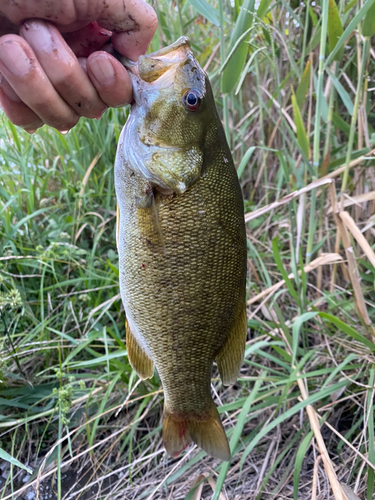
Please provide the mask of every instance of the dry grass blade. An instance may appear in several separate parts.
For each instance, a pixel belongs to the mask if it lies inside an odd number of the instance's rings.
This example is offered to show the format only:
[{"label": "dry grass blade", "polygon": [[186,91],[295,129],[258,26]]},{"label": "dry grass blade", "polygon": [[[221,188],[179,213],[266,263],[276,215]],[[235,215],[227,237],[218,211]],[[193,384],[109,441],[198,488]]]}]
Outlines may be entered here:
[{"label": "dry grass blade", "polygon": [[83,229],[84,228],[82,228],[78,230],[78,222],[80,218],[80,214],[82,205],[82,201],[85,188],[91,173],[93,169],[97,163],[102,153],[98,152],[91,162],[83,178],[81,188],[79,192],[79,196],[77,214],[76,218],[77,222],[74,241],[76,242],[78,239],[80,234]]},{"label": "dry grass blade", "polygon": [[168,479],[173,473],[181,464],[182,462],[186,460],[194,449],[194,447],[193,447],[184,455],[183,455],[181,459],[173,466],[169,472],[163,479],[159,484],[147,498],[146,500],[152,500],[152,499],[157,491],[165,484]]},{"label": "dry grass blade", "polygon": [[[216,484],[214,480],[210,475],[209,477],[208,475],[207,480],[211,487],[213,491],[214,493],[216,489]],[[219,500],[226,500],[225,494],[221,493],[219,495]]]},{"label": "dry grass blade", "polygon": [[324,424],[326,426],[335,434],[349,447],[353,450],[355,454],[359,457],[369,466],[373,469],[375,470],[375,465],[370,462],[358,449],[354,446],[340,433],[331,425],[330,426],[329,422],[325,421]]},{"label": "dry grass blade", "polygon": [[[352,196],[349,198],[345,199],[344,204],[345,209],[346,207],[354,205],[358,205],[365,202],[375,200],[375,191],[370,191],[372,192],[364,193],[360,194],[356,196]],[[327,210],[327,214],[331,214],[333,210],[332,207],[331,207]]]},{"label": "dry grass blade", "polygon": [[358,312],[368,329],[368,335],[369,339],[375,342],[375,330],[369,317],[366,304],[364,298],[360,280],[360,278],[353,247],[351,243],[347,227],[343,222],[341,216],[341,212],[338,205],[335,190],[331,187],[330,191],[331,195],[331,200],[334,217],[340,233],[341,239],[342,239],[346,254],[348,263],[350,281],[352,285],[355,297],[355,304]]},{"label": "dry grass blade", "polygon": [[[334,470],[323,438],[320,431],[319,422],[315,412],[311,405],[307,405],[306,410],[309,418],[310,424],[315,436],[322,458],[323,464],[333,492],[334,496],[336,500],[348,500],[338,480]],[[302,396],[304,400],[308,399],[308,394],[304,384],[303,379],[296,379]]]},{"label": "dry grass blade", "polygon": [[[307,273],[315,269],[320,266],[335,263],[342,262],[342,258],[339,254],[335,253],[330,253],[328,254],[323,254],[314,260],[304,267],[304,272]],[[248,300],[247,305],[250,305],[258,301],[264,297],[274,292],[280,288],[286,283],[282,280],[275,284]],[[291,273],[287,276],[291,279],[294,278],[294,274]],[[300,271],[298,274],[300,275]]]},{"label": "dry grass blade", "polygon": [[202,474],[198,476],[192,488],[193,490],[196,486],[197,488],[192,497],[191,500],[201,500],[201,495],[203,490],[204,484],[203,480],[207,477],[203,474]]},{"label": "dry grass blade", "polygon": [[349,486],[344,483],[341,483],[341,486],[346,495],[348,500],[360,500],[360,499],[352,490]]},{"label": "dry grass blade", "polygon": [[366,239],[361,232],[353,219],[348,212],[343,211],[339,213],[341,219],[361,247],[363,251],[373,266],[375,267],[375,253],[374,253]]},{"label": "dry grass blade", "polygon": [[[143,413],[138,419],[134,421],[130,424],[114,432],[102,440],[97,442],[90,448],[86,449],[67,460],[60,465],[61,469],[65,468],[72,463],[77,460],[81,457],[87,454],[92,450],[97,448],[103,444],[108,442],[116,436],[123,433],[133,425],[139,422],[141,422],[144,417]],[[37,478],[23,486],[17,490],[17,495],[22,493],[32,486],[36,486],[37,489],[39,489],[39,484],[44,480],[49,477],[53,474],[57,472],[58,467],[55,466],[40,476],[38,474]],[[14,493],[12,493],[2,498],[2,500],[8,500],[14,497]],[[155,452],[155,456],[165,452],[162,449]],[[142,457],[134,462],[139,462],[143,461],[147,459],[147,457]],[[178,462],[177,466],[180,464]]]},{"label": "dry grass blade", "polygon": [[82,204],[82,199],[85,187],[92,171],[99,159],[102,153],[100,151],[93,159],[86,172],[82,181],[82,186],[79,193],[78,211],[78,215],[77,219],[79,219],[79,214]]},{"label": "dry grass blade", "polygon": [[312,493],[311,500],[316,500],[317,496],[317,492],[318,472],[319,463],[322,459],[322,457],[320,454],[316,459],[314,465],[313,477],[312,488]]},{"label": "dry grass blade", "polygon": [[[372,149],[370,152],[365,155],[363,155],[349,163],[348,169],[349,168],[350,169],[361,164],[365,160],[369,159],[370,156],[375,154],[375,149]],[[322,177],[321,178],[320,180],[331,178],[334,178],[339,176],[345,172],[346,166],[342,166],[334,171]]]},{"label": "dry grass blade", "polygon": [[288,203],[294,199],[314,189],[324,185],[334,183],[334,180],[329,178],[324,178],[313,182],[307,186],[289,194],[279,200],[259,209],[253,212],[245,214],[245,222],[248,222],[276,208],[278,208]]},{"label": "dry grass blade", "polygon": [[38,258],[38,257],[31,255],[22,256],[18,256],[10,255],[12,256],[8,256],[0,257],[0,261],[21,260],[19,259],[34,259]]},{"label": "dry grass blade", "polygon": [[262,89],[273,102],[276,107],[276,108],[280,109],[283,114],[287,120],[290,126],[294,133],[296,133],[297,129],[295,124],[294,122],[284,107],[279,104],[275,98],[271,95],[267,89],[262,87]]}]

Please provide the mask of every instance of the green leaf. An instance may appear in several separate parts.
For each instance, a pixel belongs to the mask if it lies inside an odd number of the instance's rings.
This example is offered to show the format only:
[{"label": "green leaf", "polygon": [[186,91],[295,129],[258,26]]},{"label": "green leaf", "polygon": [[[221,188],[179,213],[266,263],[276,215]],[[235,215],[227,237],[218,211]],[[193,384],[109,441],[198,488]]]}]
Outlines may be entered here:
[{"label": "green leaf", "polygon": [[268,10],[270,4],[272,0],[261,0],[259,6],[257,10],[257,15],[261,20],[265,16]]},{"label": "green leaf", "polygon": [[341,84],[335,75],[327,68],[326,70],[332,81],[345,106],[350,116],[351,114],[352,116],[354,107],[349,95],[345,89]]},{"label": "green leaf", "polygon": [[241,468],[249,454],[262,439],[265,436],[273,429],[286,420],[303,409],[307,406],[325,398],[343,387],[347,384],[347,380],[336,384],[334,384],[327,388],[319,391],[310,395],[307,399],[300,402],[273,420],[261,430],[249,444],[244,451],[240,463]]},{"label": "green leaf", "polygon": [[[248,50],[247,37],[238,45],[238,46],[231,56],[222,74],[221,88],[223,93],[228,93],[233,90],[241,74],[244,67]],[[230,52],[238,40],[250,27],[252,25],[255,0],[244,0],[241,10],[231,35],[229,50],[228,52]]]},{"label": "green leaf", "polygon": [[[328,11],[328,35],[329,43],[328,45],[330,54],[334,50],[339,40],[343,33],[343,29],[338,10],[335,0],[329,0]],[[337,52],[333,59],[339,61],[343,57],[344,49],[343,45]]]},{"label": "green leaf", "polygon": [[307,312],[297,317],[293,324],[292,331],[293,342],[292,355],[292,366],[296,365],[295,364],[297,351],[299,340],[299,332],[301,327],[304,322],[308,321],[313,318],[319,313],[316,312]]},{"label": "green leaf", "polygon": [[215,25],[220,27],[220,24],[218,18],[218,11],[210,4],[205,0],[188,0],[189,3],[204,17],[209,21]]},{"label": "green leaf", "polygon": [[310,6],[309,11],[309,13],[314,27],[316,27],[318,23],[318,19],[313,9]]},{"label": "green leaf", "polygon": [[325,68],[329,66],[335,58],[337,54],[344,45],[351,34],[360,22],[366,15],[375,3],[375,0],[367,0],[346,28],[333,50],[327,59],[325,63]]},{"label": "green leaf", "polygon": [[322,312],[320,311],[319,316],[331,322],[338,328],[351,337],[355,340],[367,346],[371,351],[375,351],[375,344],[365,337],[360,334],[353,328],[341,320],[330,314]]},{"label": "green leaf", "polygon": [[248,162],[252,154],[256,148],[255,146],[251,146],[246,152],[243,157],[237,170],[238,179],[239,178],[241,177]]},{"label": "green leaf", "polygon": [[344,14],[348,13],[357,3],[357,0],[351,0],[347,5],[344,10]]},{"label": "green leaf", "polygon": [[375,33],[375,4],[374,4],[367,13],[363,23],[362,34],[367,37],[372,37]]},{"label": "green leaf", "polygon": [[294,288],[292,283],[288,276],[288,274],[285,269],[281,259],[278,247],[278,239],[277,237],[272,240],[272,246],[274,258],[277,266],[284,280],[288,290],[291,295],[298,304],[299,301],[298,294]]},{"label": "green leaf", "polygon": [[85,361],[81,361],[77,363],[72,364],[69,366],[77,368],[84,366],[93,366],[99,364],[103,364],[110,360],[121,357],[125,358],[127,355],[127,351],[123,350],[118,350],[117,352],[111,353],[107,355],[101,356],[95,359],[90,359]]},{"label": "green leaf", "polygon": [[16,466],[25,470],[30,474],[32,474],[32,470],[28,467],[24,465],[16,459],[10,455],[4,450],[1,447],[0,450],[0,458]]},{"label": "green leaf", "polygon": [[304,70],[299,84],[296,93],[296,97],[299,108],[302,109],[310,83],[311,73],[311,63],[310,58],[307,62]]},{"label": "green leaf", "polygon": [[314,435],[313,431],[310,431],[305,437],[300,445],[296,456],[295,463],[293,481],[293,492],[294,490],[293,496],[294,500],[298,500],[300,471],[301,472],[303,461],[312,439]]},{"label": "green leaf", "polygon": [[350,131],[350,125],[344,121],[338,113],[334,112],[333,111],[332,117],[332,121],[335,127],[341,131],[348,137],[349,137]]},{"label": "green leaf", "polygon": [[[278,453],[276,459],[262,481],[256,500],[260,500],[265,497],[262,496],[262,491],[265,487],[265,486],[269,484],[269,479],[273,474],[273,473],[283,459],[287,454],[289,455],[288,459],[293,457],[294,451],[293,452],[295,443],[299,440],[302,433],[302,429],[295,434],[295,435],[285,446],[281,453]],[[291,461],[288,467],[292,466]]]},{"label": "green leaf", "polygon": [[[234,429],[230,442],[230,449],[232,454],[233,454],[239,441],[244,427],[247,422],[247,416],[253,403],[256,398],[259,389],[264,379],[267,375],[267,371],[263,371],[260,375],[260,378],[256,382],[250,394],[244,403],[235,428]],[[221,466],[220,472],[218,477],[214,494],[212,500],[219,500],[220,493],[228,473],[231,462],[229,460],[228,462],[224,462]]]},{"label": "green leaf", "polygon": [[297,137],[298,143],[305,157],[309,159],[310,157],[310,147],[309,142],[306,131],[297,101],[297,100],[295,95],[293,91],[292,98],[292,102],[294,121],[297,131]]}]

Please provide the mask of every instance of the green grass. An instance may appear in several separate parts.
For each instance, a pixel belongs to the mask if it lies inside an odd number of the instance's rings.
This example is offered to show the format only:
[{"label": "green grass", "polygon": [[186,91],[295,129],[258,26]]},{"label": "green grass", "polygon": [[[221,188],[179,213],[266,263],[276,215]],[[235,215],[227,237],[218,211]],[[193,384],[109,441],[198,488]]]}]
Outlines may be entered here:
[{"label": "green grass", "polygon": [[[225,465],[194,448],[176,461],[165,456],[161,441],[162,395],[158,376],[141,384],[127,361],[123,310],[118,293],[118,262],[115,244],[115,200],[113,169],[117,141],[128,109],[108,110],[100,121],[81,120],[66,136],[45,128],[30,137],[0,115],[0,449],[0,468],[5,479],[0,484],[0,498],[16,498],[16,492],[26,487],[24,465],[33,471],[29,483],[40,476],[62,499],[66,493],[66,470],[76,471],[77,490],[92,491],[86,498],[115,499],[196,499],[201,488],[201,498],[220,498],[220,489],[230,498],[311,499],[314,468],[319,451],[306,410],[312,404],[320,420],[322,437],[339,481],[350,486],[361,498],[372,499],[374,491],[374,382],[375,346],[373,339],[375,271],[361,247],[348,235],[354,254],[354,264],[347,265],[348,253],[335,241],[340,220],[329,212],[331,201],[329,185],[312,190],[251,220],[248,224],[248,300],[284,279],[286,283],[269,295],[253,302],[248,310],[249,339],[240,378],[234,387],[223,388],[215,371],[213,385],[234,458]],[[180,11],[165,0],[154,0],[160,23],[151,50],[170,43],[182,34],[188,35],[202,67],[206,65],[238,171],[248,214],[271,203],[344,166],[333,187],[340,206],[359,195],[375,191],[373,156],[351,169],[349,163],[375,147],[374,80],[375,68],[370,15],[375,1],[333,3],[327,0],[307,3],[265,0],[258,2],[235,0],[233,8],[228,1],[179,0]],[[374,198],[345,208],[374,249]],[[322,254],[339,252],[345,263],[322,265],[307,273],[304,268]],[[317,474],[317,494],[330,489],[322,461]],[[355,295],[358,282],[362,296]],[[196,9],[208,16],[206,21]]]}]

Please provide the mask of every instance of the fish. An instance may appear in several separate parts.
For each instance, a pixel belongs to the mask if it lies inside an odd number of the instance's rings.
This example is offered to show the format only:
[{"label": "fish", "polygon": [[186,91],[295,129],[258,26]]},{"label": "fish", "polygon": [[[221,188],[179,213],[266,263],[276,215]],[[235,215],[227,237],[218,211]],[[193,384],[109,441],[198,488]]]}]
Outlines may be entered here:
[{"label": "fish", "polygon": [[171,45],[151,54],[141,56],[137,62],[123,61],[131,77],[135,99],[119,140],[115,163],[115,186],[118,206],[117,235],[120,293],[126,316],[126,343],[128,360],[142,381],[152,377],[156,368],[162,384],[164,393],[163,442],[169,456],[177,457],[193,442],[211,456],[228,462],[231,456],[227,438],[211,393],[212,364],[216,362],[222,382],[226,386],[235,382],[243,360],[247,331],[246,298],[246,265],[247,253],[242,192],[208,77],[194,57],[188,37],[181,37]]}]

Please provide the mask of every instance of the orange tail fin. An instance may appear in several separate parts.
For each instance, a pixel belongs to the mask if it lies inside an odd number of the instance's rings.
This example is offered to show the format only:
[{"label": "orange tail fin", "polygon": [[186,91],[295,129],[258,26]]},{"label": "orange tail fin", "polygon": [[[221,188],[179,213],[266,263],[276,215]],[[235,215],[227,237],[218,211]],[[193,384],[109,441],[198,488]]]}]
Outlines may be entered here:
[{"label": "orange tail fin", "polygon": [[184,418],[183,414],[176,414],[165,412],[163,424],[163,439],[164,445],[168,453],[174,457],[178,457],[180,454],[192,441],[205,451],[211,456],[227,461],[230,459],[230,451],[227,439],[216,407],[213,403],[211,409],[206,419],[194,417],[190,415]]}]

